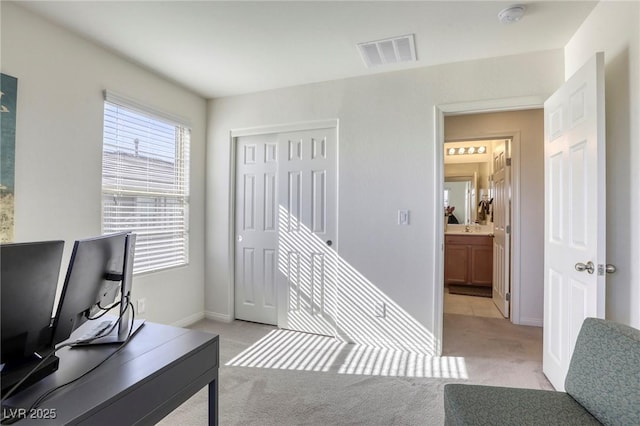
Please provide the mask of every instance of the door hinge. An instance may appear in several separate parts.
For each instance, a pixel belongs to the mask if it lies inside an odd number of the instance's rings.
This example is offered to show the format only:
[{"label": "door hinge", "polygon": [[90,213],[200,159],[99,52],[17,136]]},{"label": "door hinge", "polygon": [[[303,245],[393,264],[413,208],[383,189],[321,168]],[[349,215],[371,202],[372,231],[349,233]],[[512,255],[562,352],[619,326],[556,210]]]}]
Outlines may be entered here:
[{"label": "door hinge", "polygon": [[511,232],[511,225],[507,225],[505,231],[508,234],[512,233]]},{"label": "door hinge", "polygon": [[506,158],[506,166],[511,166],[512,163],[512,159],[510,158]]},{"label": "door hinge", "polygon": [[506,293],[505,298],[505,299],[508,303],[509,301],[510,303],[511,295],[510,293]]}]

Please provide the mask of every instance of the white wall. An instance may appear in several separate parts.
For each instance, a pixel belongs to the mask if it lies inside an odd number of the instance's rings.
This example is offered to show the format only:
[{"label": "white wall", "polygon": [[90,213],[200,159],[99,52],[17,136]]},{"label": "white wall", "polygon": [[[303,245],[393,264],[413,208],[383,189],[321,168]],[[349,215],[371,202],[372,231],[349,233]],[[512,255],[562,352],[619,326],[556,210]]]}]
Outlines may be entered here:
[{"label": "white wall", "polygon": [[204,175],[206,103],[204,99],[149,72],[36,16],[13,3],[1,2],[1,34],[2,72],[18,78],[18,103],[17,107],[15,241],[62,239],[66,241],[63,271],[66,267],[74,240],[101,234],[101,172],[103,109],[103,89],[110,89],[160,109],[189,119],[192,124],[190,239],[190,264],[185,267],[134,277],[133,299],[145,297],[147,312],[143,317],[162,323],[186,323],[202,317],[204,313]]},{"label": "white wall", "polygon": [[[334,118],[339,118],[339,255],[378,291],[393,300],[398,310],[404,311],[430,332],[434,331],[433,304],[434,286],[443,284],[434,280],[436,241],[434,220],[442,221],[442,209],[435,205],[441,187],[436,188],[436,149],[434,141],[434,107],[441,104],[477,100],[488,100],[532,95],[548,96],[562,83],[563,59],[561,50],[446,65],[315,84],[209,101],[207,148],[207,229],[206,308],[208,316],[231,319],[233,294],[230,242],[230,150],[229,133],[231,129]],[[411,210],[411,226],[397,226],[397,212],[399,208]]]},{"label": "white wall", "polygon": [[605,51],[605,76],[607,159],[607,262],[615,264],[618,269],[616,273],[607,277],[607,299],[606,314],[607,318],[640,328],[640,225],[640,2],[605,2],[599,3],[565,47],[565,77],[569,77],[597,51]]}]

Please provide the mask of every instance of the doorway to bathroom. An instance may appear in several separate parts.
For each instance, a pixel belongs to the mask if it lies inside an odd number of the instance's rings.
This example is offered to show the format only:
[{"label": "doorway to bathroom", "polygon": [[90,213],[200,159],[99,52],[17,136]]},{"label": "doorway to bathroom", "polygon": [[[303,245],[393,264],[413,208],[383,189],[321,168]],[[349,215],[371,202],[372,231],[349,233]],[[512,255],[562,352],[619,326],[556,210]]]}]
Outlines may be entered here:
[{"label": "doorway to bathroom", "polygon": [[444,185],[443,192],[445,217],[444,240],[444,313],[501,318],[510,318],[511,218],[511,154],[512,136],[493,139],[478,139],[458,141],[444,141]]},{"label": "doorway to bathroom", "polygon": [[[492,297],[473,297],[473,302],[484,301],[476,306],[453,299],[443,286],[443,317],[449,313],[507,319],[514,324],[542,327],[543,309],[543,290],[544,170],[543,144],[544,132],[543,109],[532,107],[509,111],[442,114],[442,139],[443,202],[447,177],[453,174],[476,177],[475,194],[471,191],[469,204],[474,207],[476,216],[466,223],[446,225],[449,234],[461,233],[453,236],[459,240],[460,236],[468,257],[473,253],[491,253],[490,282]],[[473,233],[479,231],[476,235],[491,234],[490,246],[476,248],[463,240]],[[487,163],[470,171],[462,169],[463,158],[475,157],[472,163],[478,163],[483,154]],[[448,157],[458,158],[450,169]],[[443,277],[447,274],[446,256],[444,256]],[[479,256],[484,265],[490,264],[486,257]],[[443,235],[443,255],[447,243]],[[459,153],[461,146],[465,148],[464,153]],[[498,209],[501,199],[504,207]],[[465,232],[468,225],[471,232]]]}]

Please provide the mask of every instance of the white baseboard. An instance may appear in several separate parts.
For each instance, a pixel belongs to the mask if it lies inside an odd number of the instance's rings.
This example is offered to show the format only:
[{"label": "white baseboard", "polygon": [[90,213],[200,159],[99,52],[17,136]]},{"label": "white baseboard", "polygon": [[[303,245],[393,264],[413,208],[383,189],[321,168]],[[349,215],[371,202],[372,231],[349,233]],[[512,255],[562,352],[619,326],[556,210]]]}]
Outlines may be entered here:
[{"label": "white baseboard", "polygon": [[182,319],[171,324],[172,326],[181,327],[187,327],[205,318],[205,316],[204,312],[201,312],[197,313]]},{"label": "white baseboard", "polygon": [[232,322],[233,320],[230,315],[226,314],[221,314],[216,312],[210,311],[205,311],[204,316],[207,320],[208,319],[224,322]]},{"label": "white baseboard", "polygon": [[543,320],[539,318],[522,318],[521,316],[519,324],[518,325],[532,326],[539,327],[543,327]]}]

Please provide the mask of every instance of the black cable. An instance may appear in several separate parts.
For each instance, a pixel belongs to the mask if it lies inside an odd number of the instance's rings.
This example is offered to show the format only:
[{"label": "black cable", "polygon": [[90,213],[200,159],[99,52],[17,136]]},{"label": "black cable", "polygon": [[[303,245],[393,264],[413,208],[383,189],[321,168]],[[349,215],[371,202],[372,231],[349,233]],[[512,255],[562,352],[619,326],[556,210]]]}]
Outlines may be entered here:
[{"label": "black cable", "polygon": [[[106,336],[110,334],[120,322],[122,316],[119,316],[117,320],[113,322],[113,323],[107,331],[87,339],[72,341],[74,342],[63,343],[56,347],[48,354],[38,362],[34,368],[30,371],[7,392],[1,399],[2,402],[9,398],[22,384],[40,368],[42,364],[54,355],[59,350],[65,347],[71,347],[75,345],[89,343],[95,340]],[[87,318],[90,320],[94,320],[103,316],[105,313],[93,318]],[[120,302],[116,302],[110,309],[121,304]]]},{"label": "black cable", "polygon": [[110,310],[120,305],[121,303],[122,302],[118,301],[107,307],[102,307],[98,301],[97,305],[98,307],[102,312],[93,317],[91,317],[87,315],[87,319],[92,320],[98,319],[102,317],[107,314]]},{"label": "black cable", "polygon": [[[28,373],[1,398],[2,403],[7,399],[48,359],[61,349],[74,346],[80,344],[89,343],[95,340],[106,336],[110,334],[120,322],[124,313],[124,311],[111,326],[108,331],[84,340],[76,340],[72,342],[62,343],[57,346],[46,356]],[[40,404],[51,394],[64,387],[75,382],[95,370],[102,365],[113,356],[122,350],[129,342],[133,333],[135,317],[135,312],[132,304],[127,296],[126,309],[131,309],[132,318],[128,335],[124,342],[118,348],[99,363],[86,372],[74,379],[68,382],[51,389],[40,396],[36,400],[31,406],[28,411],[35,409]]]},{"label": "black cable", "polygon": [[128,296],[127,297],[127,309],[131,309],[131,324],[129,328],[129,332],[126,341],[128,341],[131,337],[133,333],[134,329],[135,321],[135,312],[134,307]]},{"label": "black cable", "polygon": [[[134,319],[135,314],[132,303],[128,300],[127,305],[127,309],[132,309],[132,319],[128,336],[123,343],[119,346],[117,350],[112,353],[99,363],[86,372],[74,379],[68,382],[58,386],[46,392],[36,399],[29,409],[28,412],[35,409],[53,393],[62,388],[79,380],[95,370],[124,348],[130,340],[134,326]],[[114,324],[119,323],[122,316],[121,314],[116,322],[114,320]],[[93,340],[100,337],[96,337]]]}]

